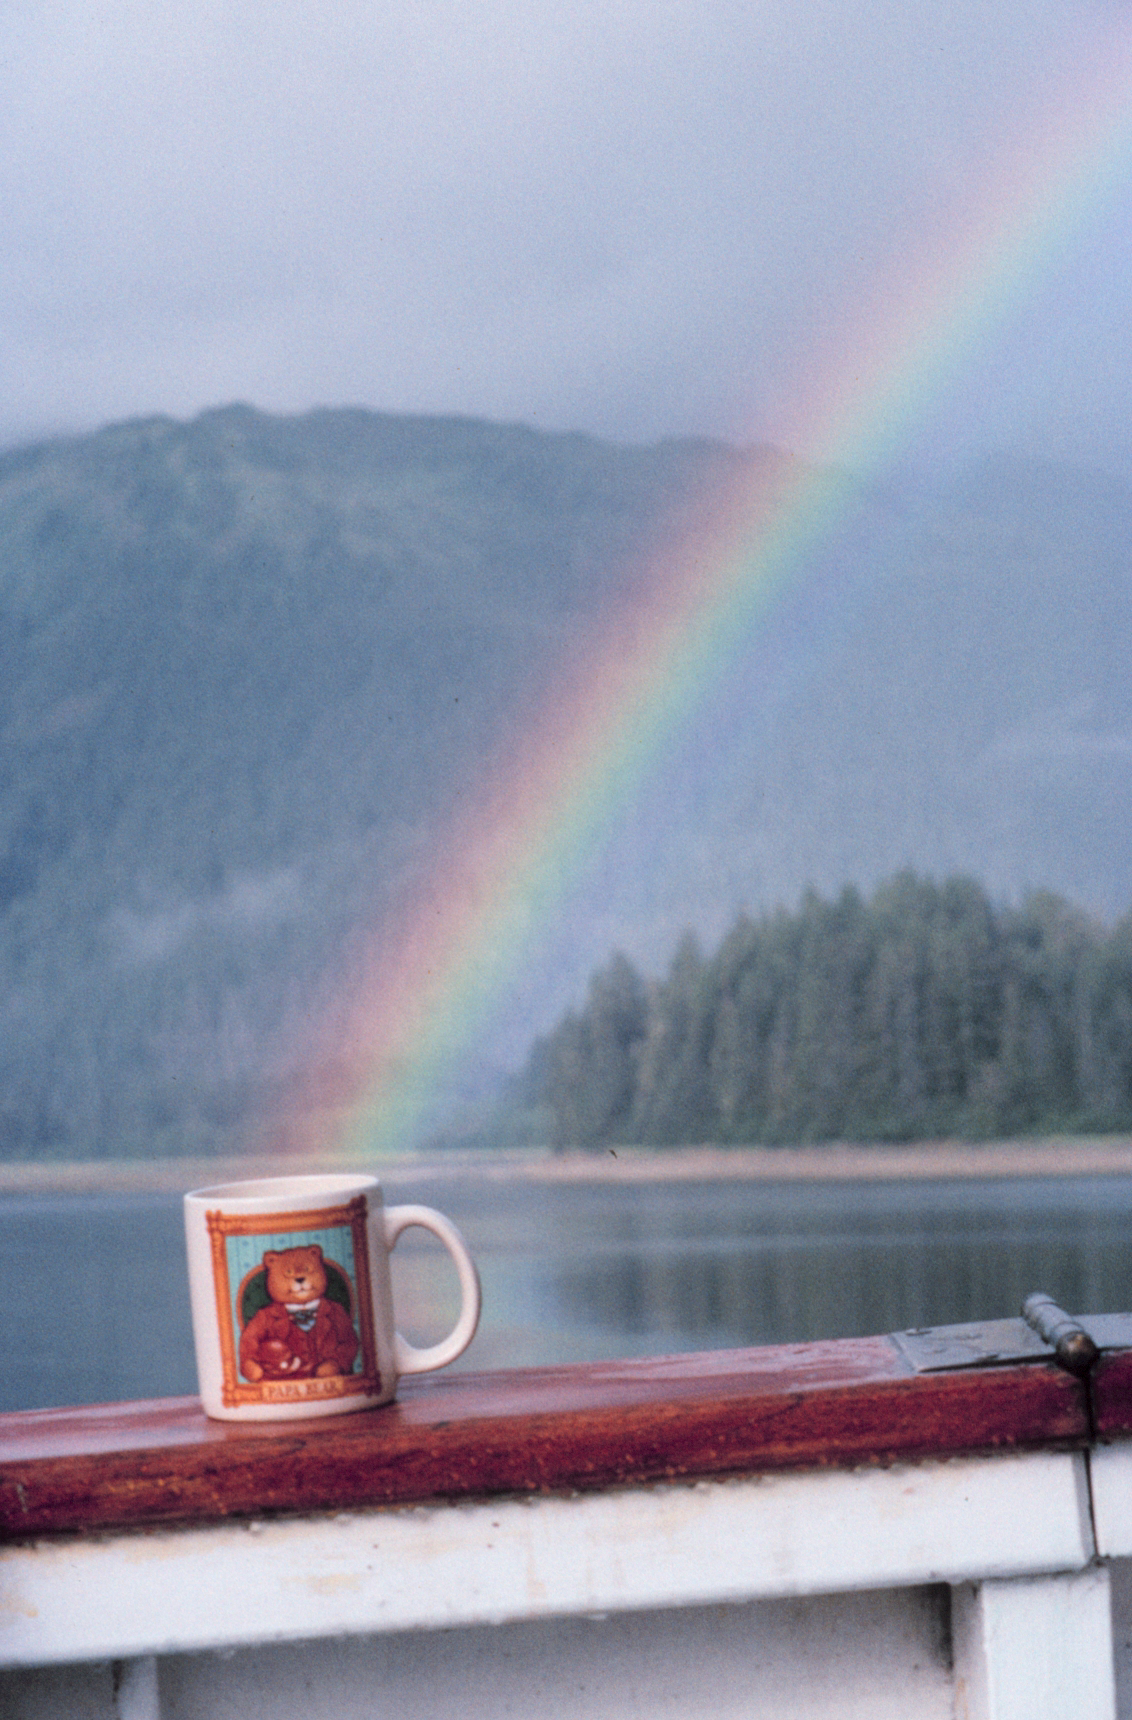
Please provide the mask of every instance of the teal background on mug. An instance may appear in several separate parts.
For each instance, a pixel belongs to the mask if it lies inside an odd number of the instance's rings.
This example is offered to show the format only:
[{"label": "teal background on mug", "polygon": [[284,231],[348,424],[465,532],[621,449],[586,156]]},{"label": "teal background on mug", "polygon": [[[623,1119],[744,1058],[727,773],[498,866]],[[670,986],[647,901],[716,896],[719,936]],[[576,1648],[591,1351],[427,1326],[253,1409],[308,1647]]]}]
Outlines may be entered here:
[{"label": "teal background on mug", "polygon": [[[241,1285],[246,1275],[261,1264],[265,1253],[318,1244],[325,1260],[334,1262],[348,1275],[353,1299],[354,1323],[357,1331],[357,1282],[351,1226],[346,1225],[330,1228],[315,1228],[264,1234],[246,1235],[230,1234],[225,1238],[232,1310],[233,1332],[238,1343],[241,1326],[237,1304]],[[356,1372],[360,1366],[360,1353],[349,1371]]]}]

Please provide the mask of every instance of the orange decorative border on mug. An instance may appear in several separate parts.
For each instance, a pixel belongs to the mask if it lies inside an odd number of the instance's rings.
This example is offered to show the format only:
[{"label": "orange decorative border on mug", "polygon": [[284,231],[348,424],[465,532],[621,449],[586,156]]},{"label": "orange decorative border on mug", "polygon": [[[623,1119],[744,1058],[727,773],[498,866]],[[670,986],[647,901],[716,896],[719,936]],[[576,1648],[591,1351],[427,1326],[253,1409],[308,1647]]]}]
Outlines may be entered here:
[{"label": "orange decorative border on mug", "polygon": [[[358,1194],[345,1205],[304,1211],[289,1211],[261,1214],[231,1214],[210,1210],[205,1215],[211,1244],[213,1276],[223,1369],[222,1401],[227,1408],[248,1404],[284,1403],[380,1393],[369,1264],[366,1197]],[[356,1316],[360,1333],[362,1373],[285,1381],[244,1382],[240,1381],[226,1240],[230,1236],[278,1234],[296,1235],[308,1230],[350,1228],[353,1242]]]}]

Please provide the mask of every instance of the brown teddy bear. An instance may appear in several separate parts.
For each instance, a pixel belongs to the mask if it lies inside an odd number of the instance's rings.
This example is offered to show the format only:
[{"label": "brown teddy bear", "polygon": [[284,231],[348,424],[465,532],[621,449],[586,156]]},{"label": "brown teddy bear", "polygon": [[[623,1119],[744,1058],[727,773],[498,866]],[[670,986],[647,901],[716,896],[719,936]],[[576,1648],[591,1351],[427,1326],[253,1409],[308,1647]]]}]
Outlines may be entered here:
[{"label": "brown teddy bear", "polygon": [[251,1317],[241,1336],[239,1351],[240,1370],[248,1381],[295,1379],[341,1375],[350,1371],[358,1349],[358,1338],[347,1310],[327,1295],[327,1272],[319,1244],[264,1252],[263,1261],[269,1302]]}]

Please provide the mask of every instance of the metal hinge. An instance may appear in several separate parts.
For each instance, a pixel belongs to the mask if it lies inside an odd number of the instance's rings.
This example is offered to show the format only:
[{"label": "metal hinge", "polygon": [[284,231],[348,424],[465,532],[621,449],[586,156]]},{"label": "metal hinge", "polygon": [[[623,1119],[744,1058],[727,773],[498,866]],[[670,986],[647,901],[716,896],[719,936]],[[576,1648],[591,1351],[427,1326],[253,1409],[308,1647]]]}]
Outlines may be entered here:
[{"label": "metal hinge", "polygon": [[1023,1303],[1023,1317],[907,1330],[889,1336],[915,1374],[1037,1361],[1055,1361],[1077,1375],[1087,1374],[1102,1351],[1132,1348],[1132,1313],[1070,1316],[1043,1293],[1035,1292]]}]

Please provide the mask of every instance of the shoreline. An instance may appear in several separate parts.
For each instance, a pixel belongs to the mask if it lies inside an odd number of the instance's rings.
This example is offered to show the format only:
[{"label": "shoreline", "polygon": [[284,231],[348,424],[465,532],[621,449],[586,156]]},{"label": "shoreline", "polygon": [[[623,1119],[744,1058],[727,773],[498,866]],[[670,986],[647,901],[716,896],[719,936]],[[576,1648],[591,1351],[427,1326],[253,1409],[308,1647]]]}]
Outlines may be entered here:
[{"label": "shoreline", "polygon": [[[779,1182],[831,1182],[973,1180],[1132,1175],[1132,1136],[1044,1137],[983,1143],[949,1140],[891,1146],[845,1143],[774,1148],[697,1146],[666,1149],[627,1147],[590,1153],[529,1150],[489,1153],[459,1151],[377,1162],[365,1167],[394,1188],[424,1181],[513,1181],[551,1184],[734,1181]],[[0,1195],[91,1195],[117,1193],[175,1193],[229,1181],[353,1168],[334,1164],[248,1157],[241,1159],[170,1159],[155,1161],[11,1162],[0,1164]]]}]

